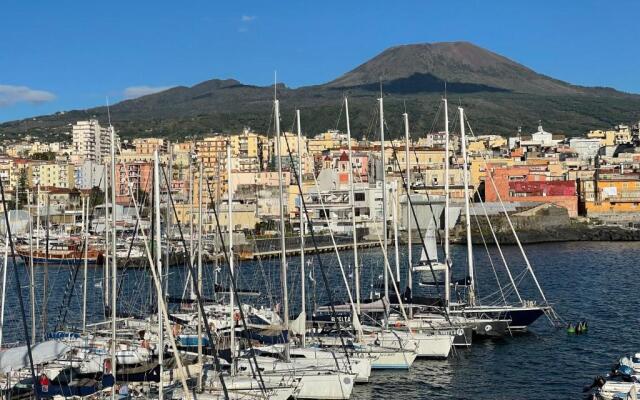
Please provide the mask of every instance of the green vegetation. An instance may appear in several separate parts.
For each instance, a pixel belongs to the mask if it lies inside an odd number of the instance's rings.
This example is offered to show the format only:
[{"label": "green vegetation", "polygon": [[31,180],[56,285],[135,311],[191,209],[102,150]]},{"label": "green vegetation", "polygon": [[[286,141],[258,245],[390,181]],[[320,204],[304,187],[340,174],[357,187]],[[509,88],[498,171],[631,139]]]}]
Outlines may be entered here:
[{"label": "green vegetation", "polygon": [[[385,102],[385,114],[391,137],[402,136],[402,112],[408,112],[414,138],[442,127],[441,118],[434,122],[446,85],[450,106],[450,120],[456,125],[456,105],[463,105],[475,134],[514,135],[521,126],[524,133],[533,132],[541,119],[546,131],[571,135],[582,135],[586,130],[609,127],[618,123],[636,123],[640,118],[640,96],[620,92],[607,88],[590,88],[572,85],[537,73],[517,63],[468,43],[460,42],[403,46],[391,48],[337,79],[325,84],[291,89],[279,84],[278,95],[281,101],[281,126],[283,130],[292,130],[295,107],[301,109],[303,131],[309,136],[331,129],[345,129],[342,101],[344,94],[350,97],[351,127],[355,137],[377,138],[376,120],[379,80],[382,79]],[[261,87],[246,85],[234,80],[218,80],[214,79],[189,87],[176,87],[166,91],[118,103],[111,107],[112,121],[123,138],[155,136],[181,140],[190,135],[203,136],[212,132],[237,133],[247,126],[260,133],[273,133],[273,87]],[[106,123],[106,107],[98,107],[0,124],[0,133],[9,138],[28,133],[43,139],[60,137],[74,121],[95,117]]]}]

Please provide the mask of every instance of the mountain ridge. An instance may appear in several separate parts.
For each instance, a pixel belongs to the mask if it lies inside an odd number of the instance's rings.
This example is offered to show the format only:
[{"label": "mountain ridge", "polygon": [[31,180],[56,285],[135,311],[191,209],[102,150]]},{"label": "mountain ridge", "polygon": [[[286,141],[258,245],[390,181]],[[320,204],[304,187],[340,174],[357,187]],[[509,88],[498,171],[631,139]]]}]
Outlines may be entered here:
[{"label": "mountain ridge", "polygon": [[[382,77],[386,109],[392,136],[400,131],[400,123],[393,115],[403,113],[405,107],[410,114],[414,130],[423,133],[433,125],[433,118],[446,87],[447,96],[466,107],[478,132],[511,135],[521,126],[533,128],[541,118],[548,130],[575,135],[591,129],[640,119],[640,96],[604,87],[590,87],[575,85],[539,73],[506,57],[467,42],[441,42],[402,45],[391,47],[336,78],[322,84],[292,88],[278,83],[278,95],[281,101],[283,127],[292,120],[293,108],[302,108],[306,131],[314,133],[338,127],[342,97],[347,93],[350,98],[352,127],[364,135],[373,135],[369,117],[374,111]],[[223,132],[236,132],[247,126],[266,132],[270,126],[274,85],[262,86],[246,84],[232,78],[207,80],[191,86],[176,86],[160,92],[115,103],[110,110],[114,124],[124,137],[149,136],[184,137],[185,133],[199,135],[214,131]],[[38,134],[61,132],[76,120],[95,116],[103,121],[106,116],[106,107],[96,107],[85,110],[75,110],[0,124],[0,131],[6,135],[27,133]]]}]

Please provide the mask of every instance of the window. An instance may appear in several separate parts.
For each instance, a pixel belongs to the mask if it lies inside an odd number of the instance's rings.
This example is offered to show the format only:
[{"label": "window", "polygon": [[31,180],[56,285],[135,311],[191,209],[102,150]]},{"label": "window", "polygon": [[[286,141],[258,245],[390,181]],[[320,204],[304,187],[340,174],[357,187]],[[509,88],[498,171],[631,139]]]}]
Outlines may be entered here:
[{"label": "window", "polygon": [[361,192],[355,192],[354,195],[355,201],[365,201],[365,193]]}]

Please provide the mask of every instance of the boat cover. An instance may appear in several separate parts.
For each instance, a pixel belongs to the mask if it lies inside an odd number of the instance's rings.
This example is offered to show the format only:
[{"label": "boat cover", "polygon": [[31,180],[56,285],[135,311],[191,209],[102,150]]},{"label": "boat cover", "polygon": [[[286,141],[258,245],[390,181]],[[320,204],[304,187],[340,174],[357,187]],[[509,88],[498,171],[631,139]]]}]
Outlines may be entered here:
[{"label": "boat cover", "polygon": [[[32,351],[33,361],[35,365],[41,364],[52,361],[71,350],[71,348],[63,343],[54,340],[50,340],[32,346]],[[7,373],[11,371],[15,371],[29,366],[29,359],[27,346],[11,348],[0,352],[0,371]]]}]

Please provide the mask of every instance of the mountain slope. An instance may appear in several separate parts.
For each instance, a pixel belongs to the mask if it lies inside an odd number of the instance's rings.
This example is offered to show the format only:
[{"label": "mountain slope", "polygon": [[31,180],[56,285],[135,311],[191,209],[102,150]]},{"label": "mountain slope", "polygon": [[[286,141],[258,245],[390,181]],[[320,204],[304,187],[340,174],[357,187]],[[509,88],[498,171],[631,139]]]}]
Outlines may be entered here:
[{"label": "mountain slope", "polygon": [[[548,77],[504,57],[466,42],[403,45],[391,48],[334,80],[324,84],[291,89],[279,84],[278,93],[281,104],[283,130],[290,126],[295,108],[301,108],[304,130],[312,134],[329,129],[344,128],[344,120],[339,121],[342,96],[347,93],[350,97],[352,129],[359,136],[376,137],[372,122],[382,79],[387,120],[393,135],[401,130],[401,114],[406,107],[411,119],[412,130],[418,134],[430,130],[446,84],[447,95],[453,103],[464,105],[477,133],[513,134],[520,125],[525,131],[534,129],[541,118],[546,130],[569,134],[582,134],[585,130],[640,119],[640,97],[606,88],[593,88],[578,86]],[[263,87],[247,85],[232,79],[222,80],[214,79],[189,87],[181,86],[135,99],[123,101],[111,107],[112,120],[124,137],[156,135],[181,138],[187,135],[200,135],[212,132],[237,132],[247,125],[264,133],[270,128],[273,93],[273,86]],[[69,123],[94,116],[106,120],[106,108],[98,107],[0,124],[0,132],[9,136],[28,132],[39,135],[67,131]]]},{"label": "mountain slope", "polygon": [[453,84],[481,85],[492,91],[502,91],[546,95],[568,95],[594,93],[601,89],[579,87],[539,74],[524,66],[502,56],[467,42],[442,42],[444,43],[403,45],[387,49],[377,56],[333,81],[329,82],[326,86],[338,88],[359,87],[375,84],[381,79],[386,85],[390,82],[421,76],[432,76],[443,82],[440,91],[444,89],[444,81],[448,82],[448,89],[451,90]]}]

